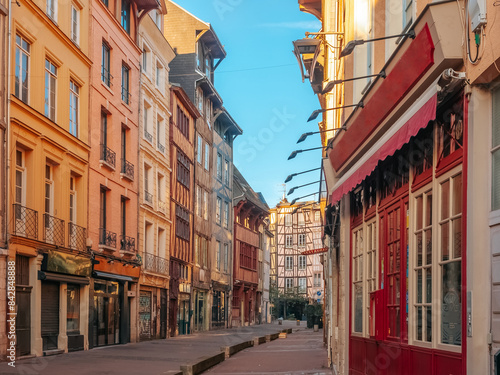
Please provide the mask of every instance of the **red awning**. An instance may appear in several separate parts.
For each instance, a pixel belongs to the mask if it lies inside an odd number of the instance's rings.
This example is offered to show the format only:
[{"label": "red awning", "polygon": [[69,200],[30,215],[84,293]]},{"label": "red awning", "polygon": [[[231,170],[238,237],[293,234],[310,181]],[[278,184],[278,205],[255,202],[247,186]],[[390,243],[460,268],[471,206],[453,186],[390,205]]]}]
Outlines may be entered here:
[{"label": "red awning", "polygon": [[[348,193],[359,184],[374,171],[379,162],[394,154],[398,150],[405,144],[408,143],[411,137],[416,136],[420,129],[426,127],[428,123],[436,118],[437,98],[435,92],[430,99],[415,112],[411,118],[377,149],[376,144],[371,148],[377,150],[366,160],[361,160],[351,168],[355,171],[345,179],[341,178],[339,186],[334,188],[331,197],[331,204],[334,204],[340,200],[344,194]],[[360,164],[359,168],[355,169],[357,164]]]},{"label": "red awning", "polygon": [[308,250],[301,252],[301,255],[310,255],[327,252],[329,248],[325,247],[324,248],[320,248]]}]

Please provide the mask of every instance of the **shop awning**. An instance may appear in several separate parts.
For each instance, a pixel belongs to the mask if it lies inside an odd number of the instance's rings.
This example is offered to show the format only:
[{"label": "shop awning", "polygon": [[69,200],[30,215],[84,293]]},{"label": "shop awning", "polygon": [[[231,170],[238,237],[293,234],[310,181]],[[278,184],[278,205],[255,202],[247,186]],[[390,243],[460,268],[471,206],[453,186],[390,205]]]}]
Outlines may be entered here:
[{"label": "shop awning", "polygon": [[38,271],[38,279],[41,280],[48,280],[69,283],[87,285],[89,285],[89,278],[87,277],[83,277],[63,274],[59,274],[41,271]]},{"label": "shop awning", "polygon": [[129,276],[113,274],[105,272],[98,271],[94,271],[94,277],[99,278],[124,281],[135,282],[137,279],[134,278]]},{"label": "shop awning", "polygon": [[360,183],[375,170],[377,164],[393,154],[409,141],[411,137],[416,136],[420,129],[424,128],[428,125],[429,121],[435,120],[436,116],[437,100],[437,86],[435,82],[396,122],[387,133],[382,136],[367,153],[360,158],[350,170],[339,179],[333,188],[330,203],[334,204],[340,200],[344,194],[348,193]]}]

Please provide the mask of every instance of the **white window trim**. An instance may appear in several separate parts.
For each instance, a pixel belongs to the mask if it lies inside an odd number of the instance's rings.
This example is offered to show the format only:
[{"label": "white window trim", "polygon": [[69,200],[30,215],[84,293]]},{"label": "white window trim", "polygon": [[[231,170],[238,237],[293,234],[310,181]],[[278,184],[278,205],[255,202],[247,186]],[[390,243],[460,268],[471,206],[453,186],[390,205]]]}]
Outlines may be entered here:
[{"label": "white window trim", "polygon": [[[357,227],[352,229],[351,233],[352,249],[352,253],[351,260],[352,258],[351,271],[352,278],[351,283],[352,297],[351,302],[352,306],[351,311],[351,316],[350,318],[352,323],[351,331],[351,335],[356,336],[362,337],[366,335],[365,318],[366,313],[365,310],[365,282],[366,278],[364,277],[365,259],[365,250],[364,252],[365,243],[364,239],[365,233],[365,229],[363,223]],[[355,287],[357,284],[361,284],[362,290],[361,294],[362,296],[362,304],[361,308],[362,316],[361,318],[362,326],[361,332],[355,331]],[[360,273],[360,280],[354,278],[355,257],[357,258],[361,258],[362,266],[363,268]],[[358,251],[360,251],[355,256],[355,249],[356,245],[355,240],[357,232],[361,232],[362,237],[362,244]]]}]

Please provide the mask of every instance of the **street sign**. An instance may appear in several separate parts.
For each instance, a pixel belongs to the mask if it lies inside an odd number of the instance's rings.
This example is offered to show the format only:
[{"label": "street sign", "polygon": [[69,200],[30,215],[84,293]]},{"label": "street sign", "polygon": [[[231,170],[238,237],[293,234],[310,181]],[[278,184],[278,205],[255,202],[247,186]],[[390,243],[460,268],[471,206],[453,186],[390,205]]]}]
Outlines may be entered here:
[{"label": "street sign", "polygon": [[317,291],[317,295],[320,296],[321,295],[321,291]]},{"label": "street sign", "polygon": [[321,299],[317,299],[317,302],[320,303],[321,303]]}]

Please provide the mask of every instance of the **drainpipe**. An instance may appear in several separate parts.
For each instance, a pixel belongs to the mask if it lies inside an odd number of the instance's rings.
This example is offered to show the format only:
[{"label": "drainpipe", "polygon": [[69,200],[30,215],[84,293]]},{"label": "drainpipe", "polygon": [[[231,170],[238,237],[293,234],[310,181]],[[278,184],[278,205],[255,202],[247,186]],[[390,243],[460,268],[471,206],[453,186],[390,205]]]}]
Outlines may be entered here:
[{"label": "drainpipe", "polygon": [[5,239],[4,245],[7,252],[7,260],[8,258],[8,251],[9,235],[8,226],[10,215],[10,206],[8,200],[8,188],[10,185],[10,154],[9,150],[11,142],[10,123],[11,93],[11,80],[10,76],[11,66],[11,52],[12,16],[10,1],[7,6],[8,12],[8,29],[7,36],[8,40],[7,49],[7,75],[6,73],[7,81],[7,110],[6,114],[7,122],[5,131],[7,136],[4,142],[5,182],[4,189],[5,215],[4,231]]}]

